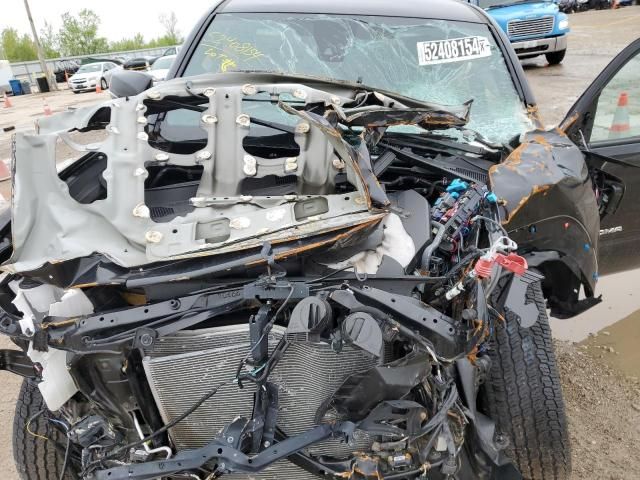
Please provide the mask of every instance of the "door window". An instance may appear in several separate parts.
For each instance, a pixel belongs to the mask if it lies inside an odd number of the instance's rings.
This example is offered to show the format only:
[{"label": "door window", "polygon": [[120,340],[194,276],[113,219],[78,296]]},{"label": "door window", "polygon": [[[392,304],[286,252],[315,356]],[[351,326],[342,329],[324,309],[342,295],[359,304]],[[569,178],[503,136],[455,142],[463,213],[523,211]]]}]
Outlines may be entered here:
[{"label": "door window", "polygon": [[625,64],[608,83],[599,96],[596,111],[591,137],[591,143],[615,140],[633,139],[640,142],[640,55],[636,55]]}]

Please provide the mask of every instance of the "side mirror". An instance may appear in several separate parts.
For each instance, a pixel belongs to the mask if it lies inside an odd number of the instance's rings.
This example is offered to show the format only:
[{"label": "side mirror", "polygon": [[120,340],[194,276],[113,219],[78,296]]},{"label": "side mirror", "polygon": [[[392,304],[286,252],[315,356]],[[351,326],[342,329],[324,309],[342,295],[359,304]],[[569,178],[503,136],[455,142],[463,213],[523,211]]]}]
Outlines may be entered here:
[{"label": "side mirror", "polygon": [[135,96],[145,91],[153,86],[153,78],[149,75],[143,72],[127,70],[119,70],[114,72],[111,78],[109,88],[110,94],[116,98]]}]

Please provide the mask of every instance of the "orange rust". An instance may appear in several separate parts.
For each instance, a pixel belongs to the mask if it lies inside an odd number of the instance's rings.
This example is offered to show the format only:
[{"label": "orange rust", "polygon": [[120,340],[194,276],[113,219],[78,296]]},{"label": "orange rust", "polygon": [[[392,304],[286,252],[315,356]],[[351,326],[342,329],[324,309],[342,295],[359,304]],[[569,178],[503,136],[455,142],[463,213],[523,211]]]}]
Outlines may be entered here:
[{"label": "orange rust", "polygon": [[98,285],[97,282],[90,282],[88,283],[80,284],[76,284],[69,288],[87,288],[94,287]]},{"label": "orange rust", "polygon": [[46,323],[42,324],[41,329],[45,330],[49,328],[54,328],[68,325],[75,324],[77,319],[78,319],[76,316],[75,318],[69,319],[63,321]]},{"label": "orange rust", "polygon": [[566,133],[558,127],[557,127],[553,129],[555,133],[559,134],[558,135],[566,137]]},{"label": "orange rust", "polygon": [[527,109],[527,113],[530,119],[533,121],[537,128],[542,129],[544,128],[544,124],[541,118],[539,110],[537,106],[528,106]]},{"label": "orange rust", "polygon": [[541,135],[537,135],[534,137],[534,141],[539,144],[543,146],[545,150],[550,151],[552,150],[553,146]]},{"label": "orange rust", "polygon": [[579,116],[580,115],[576,112],[570,117],[564,120],[556,129],[557,132],[562,135],[566,135],[566,131],[578,120]]},{"label": "orange rust", "polygon": [[138,293],[130,292],[122,292],[121,294],[125,301],[130,305],[138,306],[139,305],[143,305],[147,303],[147,299],[146,295]]},{"label": "orange rust", "polygon": [[[277,260],[280,260],[311,250],[334,243],[345,238],[347,238],[360,231],[370,226],[379,222],[382,218],[376,218],[350,228],[348,231],[338,234],[331,238],[299,247],[294,248],[285,252],[281,252],[273,257]],[[265,263],[265,260],[260,259],[244,264],[248,267],[260,265]],[[281,242],[287,241],[292,239],[288,239],[286,240],[282,240]]]},{"label": "orange rust", "polygon": [[516,166],[521,164],[522,160],[522,153],[527,149],[530,144],[528,143],[522,143],[515,149],[511,153],[503,163],[497,164],[490,167],[489,172],[490,176],[499,172],[498,170],[502,167],[506,168],[510,170],[516,170]]},{"label": "orange rust", "polygon": [[551,187],[551,185],[543,185],[541,186],[537,185],[533,185],[530,193],[523,197],[521,199],[518,204],[502,222],[503,224],[507,224],[517,213],[530,199],[533,196],[540,193],[544,193],[548,191]]}]

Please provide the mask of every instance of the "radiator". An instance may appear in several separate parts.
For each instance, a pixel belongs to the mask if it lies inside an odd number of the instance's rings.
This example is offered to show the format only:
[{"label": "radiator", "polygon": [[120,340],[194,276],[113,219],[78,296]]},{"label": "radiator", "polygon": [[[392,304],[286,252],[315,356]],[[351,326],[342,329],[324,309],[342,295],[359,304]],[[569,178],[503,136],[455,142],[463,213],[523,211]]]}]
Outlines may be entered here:
[{"label": "radiator", "polygon": [[[180,333],[159,339],[152,350],[147,351],[143,363],[150,386],[164,421],[168,422],[188,409],[216,385],[234,378],[237,366],[249,350],[248,325],[236,325]],[[365,371],[376,365],[376,360],[361,350],[347,346],[338,353],[325,343],[292,343],[270,376],[270,381],[279,386],[279,410],[277,426],[288,435],[296,435],[313,427],[316,413],[321,404],[351,375]],[[172,441],[179,450],[196,448],[205,445],[225,426],[239,416],[250,418],[253,406],[254,385],[246,381],[242,390],[235,384],[227,385],[186,419],[170,430]],[[309,479],[317,477],[283,459],[259,474],[224,476],[231,479],[247,478],[264,480],[279,479]],[[359,431],[356,444],[350,446],[332,438],[306,449],[310,454],[346,457],[353,452],[367,450],[372,440]],[[284,328],[275,325],[269,336],[270,350],[276,345],[284,333]]]}]

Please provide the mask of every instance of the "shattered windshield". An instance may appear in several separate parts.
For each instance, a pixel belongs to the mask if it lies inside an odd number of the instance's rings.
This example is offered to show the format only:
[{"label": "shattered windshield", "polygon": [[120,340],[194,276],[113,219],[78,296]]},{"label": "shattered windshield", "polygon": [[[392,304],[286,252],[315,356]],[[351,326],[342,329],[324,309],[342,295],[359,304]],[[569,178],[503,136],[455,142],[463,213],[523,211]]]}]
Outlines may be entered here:
[{"label": "shattered windshield", "polygon": [[504,143],[531,128],[524,105],[514,86],[500,50],[486,25],[442,20],[313,14],[264,13],[250,14],[227,13],[216,15],[184,72],[186,76],[233,71],[263,71],[316,76],[361,83],[365,86],[394,92],[423,101],[454,106],[473,100],[468,128],[478,132],[493,142]]}]

